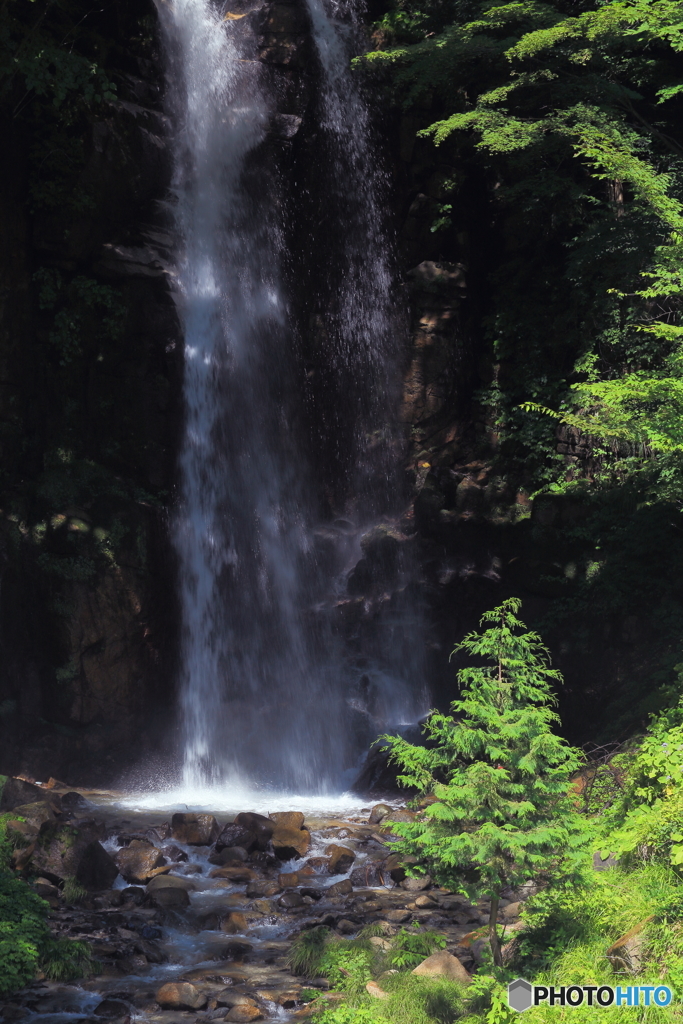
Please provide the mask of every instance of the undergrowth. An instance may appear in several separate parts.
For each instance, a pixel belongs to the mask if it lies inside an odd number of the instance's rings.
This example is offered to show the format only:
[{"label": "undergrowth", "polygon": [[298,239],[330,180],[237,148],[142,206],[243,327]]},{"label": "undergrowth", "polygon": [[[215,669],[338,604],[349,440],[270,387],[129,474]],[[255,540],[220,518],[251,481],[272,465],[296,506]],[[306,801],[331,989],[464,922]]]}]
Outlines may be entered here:
[{"label": "undergrowth", "polygon": [[47,922],[48,904],[35,893],[27,882],[14,874],[9,864],[14,848],[13,838],[17,833],[8,833],[7,826],[13,815],[0,815],[0,997],[7,996],[29,983],[40,970],[48,979],[58,981],[74,980],[91,972],[94,964],[88,945],[83,942],[52,938]]}]

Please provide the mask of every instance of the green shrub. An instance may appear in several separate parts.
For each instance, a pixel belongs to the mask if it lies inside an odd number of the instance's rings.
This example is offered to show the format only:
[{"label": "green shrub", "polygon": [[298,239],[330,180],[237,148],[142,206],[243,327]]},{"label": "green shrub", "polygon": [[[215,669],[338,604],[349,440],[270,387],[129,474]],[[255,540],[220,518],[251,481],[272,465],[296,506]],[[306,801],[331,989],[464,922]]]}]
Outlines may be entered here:
[{"label": "green shrub", "polygon": [[32,979],[38,967],[41,954],[49,935],[46,922],[47,904],[34,893],[25,882],[15,876],[4,866],[0,871],[0,996],[5,996],[26,984]]},{"label": "green shrub", "polygon": [[93,972],[95,964],[90,948],[86,942],[66,939],[51,939],[43,945],[41,954],[40,967],[48,979],[56,981],[71,981],[85,976]]}]

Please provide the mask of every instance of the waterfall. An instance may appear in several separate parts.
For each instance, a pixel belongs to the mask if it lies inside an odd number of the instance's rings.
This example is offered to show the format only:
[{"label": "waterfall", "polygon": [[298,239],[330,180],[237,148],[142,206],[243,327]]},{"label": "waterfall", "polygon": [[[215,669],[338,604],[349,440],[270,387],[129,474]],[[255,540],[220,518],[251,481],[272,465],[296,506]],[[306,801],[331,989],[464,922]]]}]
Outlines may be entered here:
[{"label": "waterfall", "polygon": [[[323,792],[334,788],[357,752],[349,719],[349,665],[330,616],[319,613],[341,587],[339,572],[358,538],[343,539],[336,560],[322,559],[314,541],[321,503],[315,451],[296,407],[306,400],[295,315],[287,285],[286,199],[279,157],[268,136],[277,107],[277,90],[258,58],[258,39],[248,16],[227,18],[212,0],[176,0],[159,5],[168,62],[168,105],[173,125],[174,170],[173,205],[177,236],[176,294],[184,335],[184,428],[180,456],[179,503],[172,533],[178,557],[182,622],[180,712],[184,741],[184,786],[195,789],[244,778],[294,792]],[[375,194],[378,176],[371,168],[368,116],[348,71],[350,30],[327,15],[317,0],[308,1],[322,71],[320,127],[337,156],[326,160],[326,182],[337,228],[347,223],[327,280],[317,288],[329,300],[326,360],[334,393],[319,419],[338,447],[340,494],[355,495],[356,526],[386,512],[391,442],[381,438],[392,402],[390,342],[392,275]],[[401,682],[387,704],[407,705]]]}]

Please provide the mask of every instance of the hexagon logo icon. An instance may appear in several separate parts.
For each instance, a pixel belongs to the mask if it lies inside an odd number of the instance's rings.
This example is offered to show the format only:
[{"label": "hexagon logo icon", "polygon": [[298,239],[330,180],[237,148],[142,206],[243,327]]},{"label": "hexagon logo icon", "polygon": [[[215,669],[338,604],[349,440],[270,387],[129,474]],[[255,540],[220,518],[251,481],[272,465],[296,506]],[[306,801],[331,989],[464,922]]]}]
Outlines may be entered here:
[{"label": "hexagon logo icon", "polygon": [[532,1006],[532,985],[521,977],[508,984],[508,1003],[511,1008],[519,1012],[523,1012]]}]

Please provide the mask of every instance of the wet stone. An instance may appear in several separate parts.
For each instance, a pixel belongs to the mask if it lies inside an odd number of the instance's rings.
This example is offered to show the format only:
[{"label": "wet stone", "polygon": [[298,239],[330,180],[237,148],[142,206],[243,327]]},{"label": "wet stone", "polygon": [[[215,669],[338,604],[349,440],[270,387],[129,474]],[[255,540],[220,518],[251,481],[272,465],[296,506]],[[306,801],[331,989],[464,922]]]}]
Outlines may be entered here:
[{"label": "wet stone", "polygon": [[347,847],[339,846],[334,843],[327,847],[327,851],[329,858],[328,870],[330,874],[345,874],[351,867],[355,859],[355,852]]},{"label": "wet stone", "polygon": [[308,830],[288,828],[278,825],[272,835],[273,848],[276,854],[281,860],[286,861],[296,857],[301,857],[305,856],[310,846],[311,838]]},{"label": "wet stone", "polygon": [[369,819],[369,824],[377,824],[388,814],[390,814],[393,808],[389,804],[381,803],[374,805],[370,813]]},{"label": "wet stone", "polygon": [[385,915],[387,921],[394,924],[401,924],[410,920],[412,914],[407,910],[396,909],[387,912]]},{"label": "wet stone", "polygon": [[295,891],[283,894],[278,900],[277,902],[279,906],[286,909],[299,907],[303,905],[303,898],[300,892]]},{"label": "wet stone", "polygon": [[215,847],[215,852],[219,855],[225,848],[239,847],[248,852],[256,846],[257,840],[256,832],[244,825],[237,823],[231,823],[224,826],[216,840]]},{"label": "wet stone", "polygon": [[146,884],[154,875],[156,869],[166,864],[165,858],[160,849],[153,847],[146,841],[132,840],[128,846],[121,849],[116,856],[116,863],[121,874],[127,882]]},{"label": "wet stone", "polygon": [[326,894],[331,897],[346,895],[353,891],[353,885],[349,879],[345,879],[332,885],[325,890]]},{"label": "wet stone", "polygon": [[177,983],[167,983],[157,990],[155,997],[158,1004],[164,1009],[182,1009],[195,1010],[203,1008],[207,1002],[207,997],[196,986],[189,982],[179,982]]},{"label": "wet stone", "polygon": [[119,999],[113,998],[109,998],[104,1000],[95,1008],[94,1012],[95,1016],[107,1019],[119,1017],[129,1014],[131,1008],[129,1004]]},{"label": "wet stone", "polygon": [[400,884],[402,889],[412,892],[422,891],[430,887],[432,883],[431,877],[428,874],[420,877],[406,877]]},{"label": "wet stone", "polygon": [[248,928],[248,922],[246,916],[242,913],[234,911],[224,917],[220,924],[221,931],[228,934],[244,934]]},{"label": "wet stone", "polygon": [[297,829],[302,829],[304,825],[304,813],[296,811],[288,812],[276,812],[270,815],[270,819],[274,822],[277,827],[281,827]]},{"label": "wet stone", "polygon": [[246,895],[250,898],[256,898],[271,897],[281,892],[281,887],[278,882],[267,880],[251,881],[246,888]]},{"label": "wet stone", "polygon": [[207,814],[177,813],[172,816],[171,824],[173,838],[177,841],[187,845],[208,846],[215,842],[220,833],[220,829],[214,816]]}]

